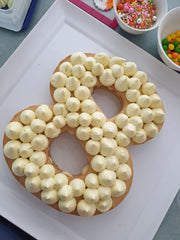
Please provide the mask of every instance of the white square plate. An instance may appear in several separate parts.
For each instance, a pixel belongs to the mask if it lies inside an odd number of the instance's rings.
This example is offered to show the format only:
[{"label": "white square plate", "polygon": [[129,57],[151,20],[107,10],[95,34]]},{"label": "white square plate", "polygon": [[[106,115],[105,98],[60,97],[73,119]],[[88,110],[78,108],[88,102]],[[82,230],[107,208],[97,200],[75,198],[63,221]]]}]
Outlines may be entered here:
[{"label": "white square plate", "polygon": [[51,75],[58,62],[66,56],[76,51],[97,53],[103,51],[112,56],[118,55],[137,63],[138,68],[147,72],[150,81],[156,84],[158,92],[162,99],[166,110],[166,121],[160,133],[152,140],[140,146],[133,146],[129,148],[134,164],[134,180],[130,192],[123,202],[112,211],[98,216],[86,219],[65,214],[52,209],[33,196],[18,184],[11,174],[7,167],[1,149],[0,156],[1,161],[0,174],[0,214],[33,236],[38,239],[88,239],[113,239],[145,240],[152,239],[174,197],[178,190],[180,181],[179,140],[180,125],[178,121],[180,117],[179,107],[180,103],[180,78],[178,74],[168,68],[159,61],[112,30],[88,15],[67,1],[57,0],[29,35],[2,68],[0,72],[0,115],[1,123],[0,127],[1,147],[5,126],[15,113],[30,105],[45,103],[52,104],[49,91],[49,83]]}]

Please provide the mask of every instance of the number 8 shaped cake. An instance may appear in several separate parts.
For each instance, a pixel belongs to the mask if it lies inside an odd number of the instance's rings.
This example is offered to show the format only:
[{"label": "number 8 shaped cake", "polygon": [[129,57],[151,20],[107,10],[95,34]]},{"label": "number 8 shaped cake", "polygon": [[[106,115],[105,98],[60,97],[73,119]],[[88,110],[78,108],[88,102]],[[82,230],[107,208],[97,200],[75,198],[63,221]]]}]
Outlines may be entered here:
[{"label": "number 8 shaped cake", "polygon": [[[100,53],[94,54],[88,53],[76,52],[61,61],[55,70],[50,81],[50,92],[55,105],[49,106],[44,104],[40,105],[31,106],[17,113],[8,124],[5,130],[3,145],[5,159],[15,178],[30,192],[50,206],[62,212],[88,217],[106,212],[117,206],[124,198],[130,189],[132,181],[133,173],[132,161],[127,146],[132,145],[141,144],[155,137],[160,130],[163,124],[165,114],[163,105],[159,96],[156,91],[155,85],[147,80],[147,74],[142,71],[138,71],[135,63],[126,61],[120,57],[110,57],[105,53]],[[58,137],[63,132],[68,132],[76,136],[81,145],[85,151],[88,161],[88,166],[84,169],[80,175],[72,175],[62,171],[53,161],[50,156],[50,145],[54,138]],[[91,94],[95,88],[102,88],[110,91],[117,96],[122,105],[121,111],[111,119],[107,119],[94,100]]]}]

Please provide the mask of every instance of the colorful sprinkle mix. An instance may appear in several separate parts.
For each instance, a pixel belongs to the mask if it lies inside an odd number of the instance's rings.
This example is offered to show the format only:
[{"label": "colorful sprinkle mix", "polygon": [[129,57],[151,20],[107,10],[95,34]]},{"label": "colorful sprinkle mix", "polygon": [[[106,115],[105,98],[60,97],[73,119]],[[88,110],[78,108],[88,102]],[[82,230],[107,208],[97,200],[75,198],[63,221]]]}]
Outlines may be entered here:
[{"label": "colorful sprinkle mix", "polygon": [[117,12],[120,17],[123,21],[123,22],[127,24],[133,28],[138,29],[147,29],[153,26],[153,25],[157,20],[156,11],[156,7],[152,0],[120,0],[118,4],[117,5]]},{"label": "colorful sprinkle mix", "polygon": [[162,40],[162,46],[166,54],[173,62],[179,66],[180,66],[180,31],[175,32],[177,33],[173,33],[168,36]]}]

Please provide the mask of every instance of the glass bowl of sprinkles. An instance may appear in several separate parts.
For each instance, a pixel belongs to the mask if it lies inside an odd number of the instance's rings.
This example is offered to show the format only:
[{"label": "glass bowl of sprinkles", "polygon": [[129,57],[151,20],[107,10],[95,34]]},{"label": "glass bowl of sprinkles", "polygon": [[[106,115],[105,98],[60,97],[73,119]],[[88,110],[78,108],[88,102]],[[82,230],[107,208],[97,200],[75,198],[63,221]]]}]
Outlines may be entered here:
[{"label": "glass bowl of sprinkles", "polygon": [[170,68],[180,72],[180,7],[177,7],[168,12],[168,13],[163,19],[158,29],[158,51],[160,56],[166,65],[170,67]]},{"label": "glass bowl of sprinkles", "polygon": [[142,34],[152,30],[159,26],[160,22],[167,12],[167,1],[165,0],[113,0],[113,6],[115,13],[116,18],[121,28],[127,32],[133,34]]}]

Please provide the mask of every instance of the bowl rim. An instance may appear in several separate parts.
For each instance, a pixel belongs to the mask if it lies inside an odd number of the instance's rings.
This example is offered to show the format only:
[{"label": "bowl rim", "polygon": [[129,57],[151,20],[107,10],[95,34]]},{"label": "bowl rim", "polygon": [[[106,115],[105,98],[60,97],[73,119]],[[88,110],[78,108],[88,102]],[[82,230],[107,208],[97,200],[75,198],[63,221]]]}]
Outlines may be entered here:
[{"label": "bowl rim", "polygon": [[[156,24],[156,23],[151,27],[147,29],[137,29],[130,26],[122,21],[122,20],[118,15],[116,10],[115,1],[119,1],[117,0],[113,0],[113,7],[115,14],[115,16],[119,19],[123,26],[125,26],[127,29],[132,31],[132,30],[140,33],[144,33],[155,29],[160,26],[160,25],[162,21],[163,18],[164,20],[164,15],[162,18],[159,23],[160,24]],[[168,7],[167,0],[163,1],[165,2],[165,17],[168,11]]]},{"label": "bowl rim", "polygon": [[172,64],[172,67],[177,68],[175,69],[179,71],[180,69],[180,64],[179,66],[169,59],[170,58],[166,55],[164,50],[162,46],[162,39],[160,38],[161,28],[162,30],[162,25],[166,17],[173,13],[175,11],[179,10],[180,13],[180,7],[176,7],[176,8],[171,9],[162,19],[159,26],[158,31],[158,44],[161,51],[163,55],[168,62]]}]

